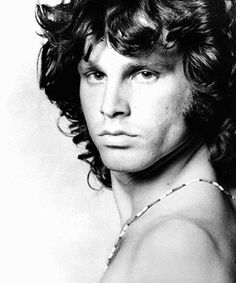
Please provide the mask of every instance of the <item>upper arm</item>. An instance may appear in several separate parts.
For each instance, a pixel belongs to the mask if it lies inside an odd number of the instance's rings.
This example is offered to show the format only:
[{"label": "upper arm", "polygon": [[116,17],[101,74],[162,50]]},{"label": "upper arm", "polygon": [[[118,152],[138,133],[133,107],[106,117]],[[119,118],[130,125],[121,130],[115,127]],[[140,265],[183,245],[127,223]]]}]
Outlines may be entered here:
[{"label": "upper arm", "polygon": [[131,278],[130,282],[135,283],[139,283],[143,282],[150,283],[165,283],[163,282],[173,283],[225,283],[229,282],[226,277],[224,268],[221,262],[218,249],[212,238],[201,228],[193,223],[180,220],[171,220],[147,233],[139,243],[136,250],[133,255],[133,262],[132,262],[130,271]]}]

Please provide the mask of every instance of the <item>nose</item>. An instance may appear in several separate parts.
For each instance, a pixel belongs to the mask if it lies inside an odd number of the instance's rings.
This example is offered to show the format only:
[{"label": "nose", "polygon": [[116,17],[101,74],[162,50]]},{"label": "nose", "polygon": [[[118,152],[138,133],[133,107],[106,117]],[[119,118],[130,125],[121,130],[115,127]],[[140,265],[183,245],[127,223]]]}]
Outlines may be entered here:
[{"label": "nose", "polygon": [[130,114],[130,109],[128,93],[127,87],[125,85],[118,82],[108,82],[104,90],[102,103],[101,106],[100,112],[105,116],[110,118],[121,117],[129,116]]}]

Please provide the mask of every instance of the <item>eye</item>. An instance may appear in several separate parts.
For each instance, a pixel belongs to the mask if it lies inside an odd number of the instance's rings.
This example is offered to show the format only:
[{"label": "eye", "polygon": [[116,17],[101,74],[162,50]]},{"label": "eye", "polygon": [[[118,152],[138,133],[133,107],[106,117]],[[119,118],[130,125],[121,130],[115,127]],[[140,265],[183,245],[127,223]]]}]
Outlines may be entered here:
[{"label": "eye", "polygon": [[89,83],[100,83],[105,77],[104,73],[97,71],[92,71],[94,72],[89,72],[84,74],[84,76]]},{"label": "eye", "polygon": [[138,82],[143,83],[150,83],[154,82],[159,78],[159,74],[152,71],[145,70],[138,72],[135,76],[135,78]]}]

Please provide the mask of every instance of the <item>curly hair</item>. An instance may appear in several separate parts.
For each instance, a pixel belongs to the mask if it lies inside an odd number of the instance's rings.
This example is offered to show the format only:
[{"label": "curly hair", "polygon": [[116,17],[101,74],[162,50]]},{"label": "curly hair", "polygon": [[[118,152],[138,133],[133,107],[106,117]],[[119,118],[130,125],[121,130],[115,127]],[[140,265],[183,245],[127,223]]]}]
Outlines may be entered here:
[{"label": "curly hair", "polygon": [[[233,0],[98,0],[72,0],[68,3],[62,2],[54,7],[39,3],[36,8],[36,18],[42,29],[42,36],[47,39],[40,50],[40,86],[45,92],[51,102],[56,104],[60,110],[60,115],[66,117],[69,122],[68,130],[75,144],[85,144],[83,152],[79,154],[78,158],[89,163],[92,171],[105,187],[111,188],[110,171],[104,166],[97,149],[89,136],[84,116],[81,108],[79,91],[80,87],[80,78],[77,67],[81,59],[87,57],[96,43],[103,39],[108,39],[113,48],[122,55],[136,56],[152,51],[158,42],[168,49],[168,43],[174,42],[183,56],[184,73],[191,85],[194,101],[191,116],[189,120],[192,126],[202,127],[209,150],[209,158],[219,178],[226,181],[231,180],[233,168],[236,164],[236,120],[234,108],[236,101],[236,6]],[[85,55],[84,52],[86,40],[90,36],[94,37]],[[150,25],[146,25],[137,19],[139,15],[144,15]],[[163,34],[163,29],[168,31],[164,43]]]}]

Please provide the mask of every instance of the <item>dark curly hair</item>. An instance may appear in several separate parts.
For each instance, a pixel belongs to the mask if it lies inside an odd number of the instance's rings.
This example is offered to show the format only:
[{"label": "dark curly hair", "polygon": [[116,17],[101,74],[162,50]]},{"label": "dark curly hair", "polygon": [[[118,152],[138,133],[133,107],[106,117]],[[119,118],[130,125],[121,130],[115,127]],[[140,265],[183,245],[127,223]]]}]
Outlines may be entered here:
[{"label": "dark curly hair", "polygon": [[[184,73],[191,85],[194,99],[190,122],[204,132],[209,151],[209,158],[218,175],[225,183],[233,178],[232,170],[236,164],[236,116],[234,109],[236,102],[236,10],[235,0],[109,0],[72,0],[68,3],[62,2],[54,7],[38,3],[36,10],[36,18],[42,29],[42,36],[47,39],[40,50],[40,87],[44,89],[50,101],[56,104],[60,110],[60,115],[66,117],[69,122],[68,131],[76,145],[85,143],[84,151],[77,158],[88,162],[91,167],[90,172],[94,173],[104,186],[111,187],[110,171],[103,164],[97,149],[89,136],[84,116],[81,109],[79,92],[80,78],[77,69],[78,64],[82,58],[89,56],[93,46],[104,38],[108,39],[113,48],[122,55],[136,56],[153,50],[158,43],[167,48],[169,43],[174,41],[183,56]],[[85,55],[84,52],[86,39],[92,35],[93,40]],[[150,24],[149,27],[137,19],[139,15],[144,15]],[[163,28],[168,31],[164,43],[163,34]]]}]

